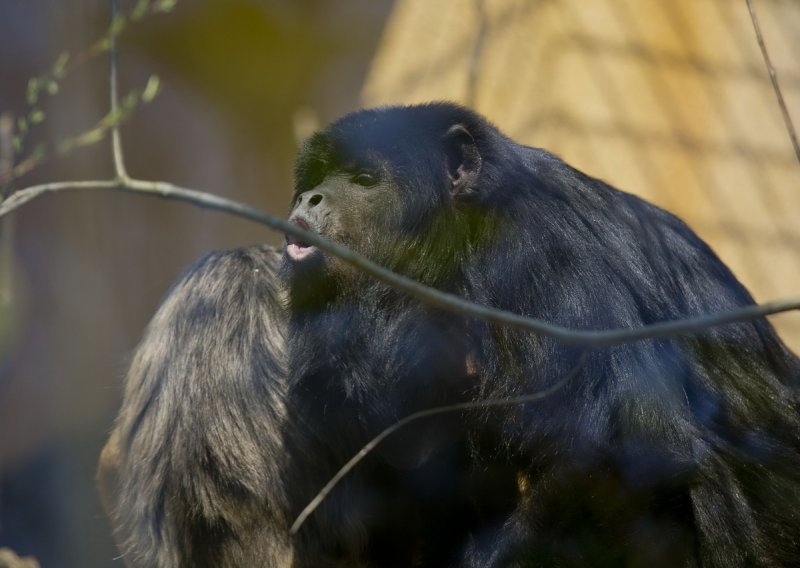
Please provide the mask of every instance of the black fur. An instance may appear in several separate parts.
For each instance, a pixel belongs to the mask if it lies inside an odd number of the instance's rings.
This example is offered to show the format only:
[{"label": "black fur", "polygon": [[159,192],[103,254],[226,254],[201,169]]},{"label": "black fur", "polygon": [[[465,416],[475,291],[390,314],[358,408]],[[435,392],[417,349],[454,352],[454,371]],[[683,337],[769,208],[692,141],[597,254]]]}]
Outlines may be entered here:
[{"label": "black fur", "polygon": [[[563,389],[540,403],[465,414],[463,441],[470,448],[471,471],[498,471],[491,479],[517,478],[497,502],[515,504],[503,521],[481,515],[492,499],[475,500],[476,514],[452,516],[457,531],[465,531],[461,561],[475,566],[540,565],[740,566],[793,564],[800,555],[800,429],[797,388],[800,366],[765,320],[718,327],[692,336],[646,341],[592,351],[578,374]],[[579,329],[634,327],[750,305],[753,299],[703,241],[674,216],[577,171],[547,152],[514,143],[472,111],[448,104],[366,110],[343,118],[311,139],[298,159],[294,219],[404,275],[479,303]],[[467,399],[511,397],[543,390],[567,374],[580,352],[547,338],[437,312],[316,252],[298,262],[286,260],[292,299],[289,406],[299,405],[332,457],[318,468],[325,478],[366,440],[403,415],[433,405]],[[319,531],[339,544],[355,542],[343,520],[362,520],[361,533],[369,535],[371,514],[341,508],[352,496],[330,502],[335,521]],[[434,459],[425,437],[442,430],[433,424],[419,424],[402,449],[422,460]],[[390,488],[422,511],[436,503]],[[352,486],[371,481],[367,466],[350,480]],[[456,480],[465,474],[446,463],[438,468]],[[457,489],[444,495],[451,504],[461,498]],[[445,437],[451,449],[461,442]],[[378,553],[367,544],[366,557]]]},{"label": "black fur", "polygon": [[[800,362],[782,343],[766,320],[726,325],[695,334],[586,351],[547,338],[433,309],[290,237],[277,283],[275,255],[256,248],[211,257],[190,270],[157,314],[129,372],[126,397],[115,434],[119,448],[116,529],[126,551],[145,565],[447,566],[793,566],[800,557]],[[444,103],[363,111],[346,116],[311,138],[298,156],[291,220],[420,282],[479,303],[578,329],[634,327],[750,305],[753,299],[705,243],[673,215],[573,169],[548,152],[514,143],[476,113],[455,105]],[[538,403],[465,412],[421,421],[393,435],[339,485],[291,541],[286,525],[348,458],[380,430],[415,410],[460,401],[512,397],[544,390],[569,374],[578,361],[582,364],[561,389]],[[288,317],[278,300],[284,288],[288,295]]]}]

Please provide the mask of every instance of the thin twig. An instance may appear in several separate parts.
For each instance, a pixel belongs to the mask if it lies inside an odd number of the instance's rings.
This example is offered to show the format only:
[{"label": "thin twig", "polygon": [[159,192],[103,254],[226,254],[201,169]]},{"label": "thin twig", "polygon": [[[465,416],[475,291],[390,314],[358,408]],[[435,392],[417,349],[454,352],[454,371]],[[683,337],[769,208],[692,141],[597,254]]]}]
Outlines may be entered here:
[{"label": "thin twig", "polygon": [[[112,23],[111,28],[109,48],[109,72],[110,94],[110,108],[111,116],[117,117],[118,111],[117,66],[117,32],[114,24],[119,16],[117,9],[117,4],[116,0],[110,0],[111,16]],[[119,128],[119,121],[115,119],[111,129],[112,149],[115,172],[117,177],[122,180],[128,179],[128,175],[125,167],[120,135]]]},{"label": "thin twig", "polygon": [[783,118],[790,139],[798,162],[800,162],[800,146],[796,132],[789,112],[783,97],[781,89],[778,81],[777,72],[771,61],[763,36],[753,2],[750,0],[746,0],[757,41],[761,51],[764,62],[769,74],[773,89],[775,93]]},{"label": "thin twig", "polygon": [[14,157],[13,143],[14,129],[14,122],[11,113],[2,113],[0,116],[0,184],[0,203],[13,192],[12,174]]},{"label": "thin twig", "polygon": [[14,122],[11,113],[2,113],[0,116],[0,202],[9,196],[13,190],[12,176],[14,152],[13,146]]},{"label": "thin twig", "polygon": [[[15,243],[15,225],[11,219],[0,227],[0,314],[6,317],[13,313],[13,305],[15,293],[14,249]],[[14,153],[12,140],[14,132],[14,123],[11,115],[3,112],[0,116],[0,180],[6,179],[10,181],[0,186],[0,203],[13,191],[13,184],[10,180],[10,172],[13,168]]]},{"label": "thin twig", "polygon": [[290,533],[294,535],[298,532],[305,521],[316,509],[335,487],[348,473],[386,438],[393,433],[414,421],[433,416],[457,411],[481,409],[530,403],[541,400],[553,394],[574,378],[585,363],[589,352],[585,350],[576,364],[566,375],[553,385],[546,389],[532,394],[516,397],[500,399],[488,399],[454,404],[432,408],[414,413],[386,428],[365,445],[334,475],[300,513],[290,528]]},{"label": "thin twig", "polygon": [[407,277],[395,273],[315,233],[309,232],[281,218],[240,202],[200,191],[180,187],[167,182],[124,179],[50,183],[19,190],[0,205],[0,218],[33,199],[47,193],[84,190],[111,190],[156,196],[188,203],[204,208],[225,212],[254,221],[280,232],[297,237],[321,250],[338,257],[353,266],[431,306],[490,322],[532,332],[570,344],[599,347],[698,332],[711,327],[732,323],[750,321],[766,316],[800,309],[800,298],[790,298],[713,314],[665,322],[634,328],[622,328],[606,330],[580,330],[563,327],[539,320],[473,303],[454,295],[425,286]]}]

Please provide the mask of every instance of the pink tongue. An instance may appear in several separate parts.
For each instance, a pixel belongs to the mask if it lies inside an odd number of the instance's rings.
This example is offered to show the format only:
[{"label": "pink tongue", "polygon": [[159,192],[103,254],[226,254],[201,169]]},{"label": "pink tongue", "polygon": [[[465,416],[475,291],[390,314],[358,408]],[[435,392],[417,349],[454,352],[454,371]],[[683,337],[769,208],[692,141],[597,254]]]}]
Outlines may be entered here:
[{"label": "pink tongue", "polygon": [[290,258],[294,260],[301,260],[310,254],[316,249],[312,246],[305,246],[298,244],[292,243],[287,245],[286,251]]}]

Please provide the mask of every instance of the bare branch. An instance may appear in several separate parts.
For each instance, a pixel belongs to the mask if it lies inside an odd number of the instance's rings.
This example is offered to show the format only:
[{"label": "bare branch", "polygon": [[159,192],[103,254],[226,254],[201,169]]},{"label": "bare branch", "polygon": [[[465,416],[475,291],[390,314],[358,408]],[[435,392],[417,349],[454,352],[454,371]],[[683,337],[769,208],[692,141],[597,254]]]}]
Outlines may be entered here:
[{"label": "bare branch", "polygon": [[12,145],[14,122],[10,113],[4,113],[0,115],[0,202],[11,194],[13,187],[11,181],[11,173],[13,169],[13,160],[14,154]]},{"label": "bare branch", "polygon": [[74,181],[54,182],[30,187],[14,192],[10,197],[0,204],[0,218],[15,210],[23,205],[36,198],[48,193],[67,191],[102,189],[114,189],[118,187],[118,182],[111,180],[85,180],[81,181]]},{"label": "bare branch", "polygon": [[47,193],[86,190],[111,190],[156,196],[188,203],[205,208],[225,212],[254,221],[278,231],[295,236],[388,284],[434,307],[550,337],[568,344],[601,347],[663,337],[695,333],[714,326],[754,320],[768,315],[800,309],[800,298],[791,298],[714,314],[665,322],[634,328],[623,328],[607,330],[580,330],[563,327],[539,320],[473,303],[454,295],[422,285],[412,279],[395,273],[315,233],[309,232],[281,218],[240,202],[196,190],[184,188],[166,182],[123,179],[49,183],[30,187],[16,192],[0,205],[0,218],[6,215],[33,199]]},{"label": "bare branch", "polygon": [[[110,0],[112,26],[111,24],[109,51],[109,72],[110,94],[110,112],[112,116],[116,117],[118,113],[117,68],[117,44],[118,26],[114,26],[117,18],[122,17],[118,13],[116,0]],[[127,179],[128,175],[125,166],[121,143],[121,139],[119,129],[119,121],[115,120],[111,129],[112,143],[112,149],[116,176],[120,179]]]},{"label": "bare branch", "polygon": [[369,442],[337,472],[300,513],[290,528],[290,533],[294,535],[298,532],[305,521],[316,509],[329,494],[332,490],[353,468],[388,436],[412,422],[432,416],[453,412],[524,404],[539,401],[553,394],[574,378],[584,365],[588,356],[589,351],[584,351],[576,364],[567,374],[554,384],[545,390],[523,396],[504,399],[489,399],[459,403],[428,409],[414,413],[386,428]]},{"label": "bare branch", "polygon": [[[7,317],[13,313],[15,290],[15,265],[14,261],[15,229],[13,222],[7,222],[0,226],[0,315]],[[13,168],[13,145],[12,141],[14,124],[11,114],[5,113],[0,115],[0,204],[13,190],[13,184],[10,180],[9,174]],[[2,183],[2,179],[8,179],[7,183]]]},{"label": "bare branch", "polygon": [[757,41],[761,51],[764,62],[769,74],[773,89],[775,93],[783,118],[790,139],[798,162],[800,162],[800,146],[796,132],[789,112],[784,100],[777,76],[777,72],[771,61],[763,36],[753,2],[752,0],[746,0]]}]

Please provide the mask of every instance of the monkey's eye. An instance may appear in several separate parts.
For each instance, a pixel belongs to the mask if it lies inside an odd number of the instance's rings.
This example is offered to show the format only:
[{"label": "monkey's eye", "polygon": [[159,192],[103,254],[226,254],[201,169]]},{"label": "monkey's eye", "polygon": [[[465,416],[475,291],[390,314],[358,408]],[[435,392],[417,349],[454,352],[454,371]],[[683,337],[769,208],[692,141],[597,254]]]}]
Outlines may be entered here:
[{"label": "monkey's eye", "polygon": [[362,171],[353,176],[351,179],[352,182],[364,187],[371,187],[375,186],[379,182],[376,176],[368,172]]}]

